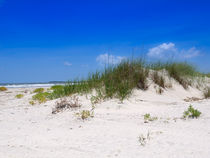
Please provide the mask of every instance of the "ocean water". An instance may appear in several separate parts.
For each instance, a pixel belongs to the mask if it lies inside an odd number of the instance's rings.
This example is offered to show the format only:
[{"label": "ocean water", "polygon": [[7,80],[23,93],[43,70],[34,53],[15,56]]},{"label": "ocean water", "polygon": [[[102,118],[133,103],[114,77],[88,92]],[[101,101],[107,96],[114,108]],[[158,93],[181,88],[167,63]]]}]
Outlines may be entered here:
[{"label": "ocean water", "polygon": [[19,84],[21,83],[15,84],[16,83],[12,84],[0,84],[0,86],[3,86],[7,88],[31,88],[46,87],[50,87],[54,85],[64,85],[64,83],[23,83]]}]

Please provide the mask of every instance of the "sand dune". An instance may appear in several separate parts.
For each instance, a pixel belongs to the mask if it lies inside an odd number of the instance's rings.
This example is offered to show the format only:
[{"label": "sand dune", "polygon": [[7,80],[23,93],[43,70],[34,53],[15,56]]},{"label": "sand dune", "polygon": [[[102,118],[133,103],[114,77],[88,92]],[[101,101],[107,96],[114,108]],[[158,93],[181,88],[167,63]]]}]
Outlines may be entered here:
[{"label": "sand dune", "polygon": [[[187,102],[183,99],[194,97],[203,98],[202,91],[191,87],[186,91],[183,87],[177,84],[173,84],[173,88],[166,89],[163,94],[157,94],[152,84],[148,91],[135,90],[131,96],[122,103],[118,99],[106,100],[96,105],[94,112],[94,117],[83,121],[74,114],[83,109],[91,109],[90,96],[79,96],[79,101],[83,106],[75,110],[66,110],[56,114],[52,114],[52,109],[55,105],[56,99],[42,104],[30,105],[29,102],[33,94],[30,93],[34,88],[12,88],[5,92],[0,92],[0,158],[65,158],[69,157],[78,158],[85,157],[89,158],[108,157],[133,158],[141,157],[148,158],[155,158],[159,157],[164,158],[185,158],[207,158],[210,154],[210,99],[205,99]],[[183,112],[187,109],[190,104],[195,108],[202,112],[201,116],[197,119],[189,119],[185,120],[181,119]],[[157,117],[157,120],[145,122],[144,116],[147,112],[152,116]],[[146,138],[144,147],[139,141],[139,137],[144,137]],[[24,97],[20,99],[16,99],[15,94],[24,93]]]}]

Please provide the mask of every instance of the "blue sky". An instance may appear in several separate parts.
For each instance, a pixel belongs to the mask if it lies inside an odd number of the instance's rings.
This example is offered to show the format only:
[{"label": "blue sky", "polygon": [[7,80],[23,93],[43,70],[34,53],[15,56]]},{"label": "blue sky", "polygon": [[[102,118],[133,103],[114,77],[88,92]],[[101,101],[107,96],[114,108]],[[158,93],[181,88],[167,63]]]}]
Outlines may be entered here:
[{"label": "blue sky", "polygon": [[198,66],[201,71],[210,72],[210,7],[210,2],[202,0],[178,0],[174,1],[158,0],[129,0],[101,1],[79,0],[75,1],[67,0],[30,0],[0,0],[0,83],[5,82],[34,82],[58,80],[68,80],[68,79],[84,77],[91,71],[101,68],[108,58],[117,64],[122,58],[131,57],[133,53],[135,57],[142,56],[154,60],[164,60],[168,57],[172,57],[176,60],[182,60],[191,62]]}]

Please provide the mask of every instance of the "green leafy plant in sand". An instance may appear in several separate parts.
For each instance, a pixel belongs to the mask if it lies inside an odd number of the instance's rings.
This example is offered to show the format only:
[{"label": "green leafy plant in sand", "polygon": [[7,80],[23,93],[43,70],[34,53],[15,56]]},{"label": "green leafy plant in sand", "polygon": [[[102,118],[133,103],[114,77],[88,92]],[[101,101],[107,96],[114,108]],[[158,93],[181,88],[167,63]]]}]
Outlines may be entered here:
[{"label": "green leafy plant in sand", "polygon": [[188,108],[188,110],[184,111],[183,116],[183,118],[186,118],[184,119],[189,118],[198,118],[201,114],[201,112],[196,109],[193,108],[191,104]]},{"label": "green leafy plant in sand", "polygon": [[24,95],[22,94],[18,94],[17,93],[16,98],[19,98],[17,99],[23,98]]},{"label": "green leafy plant in sand", "polygon": [[36,101],[38,101],[41,105],[41,103],[45,103],[48,99],[50,95],[50,93],[46,92],[42,92],[44,93],[38,93],[31,98]]}]

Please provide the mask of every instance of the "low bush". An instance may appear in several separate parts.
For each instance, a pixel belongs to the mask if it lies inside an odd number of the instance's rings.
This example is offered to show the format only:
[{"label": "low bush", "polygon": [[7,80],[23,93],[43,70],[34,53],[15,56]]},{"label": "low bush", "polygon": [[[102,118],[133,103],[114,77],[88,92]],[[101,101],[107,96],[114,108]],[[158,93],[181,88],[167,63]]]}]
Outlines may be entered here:
[{"label": "low bush", "polygon": [[35,93],[43,93],[44,92],[44,88],[37,88],[32,92]]},{"label": "low bush", "polygon": [[29,104],[34,105],[36,103],[33,101],[29,101]]},{"label": "low bush", "polygon": [[23,97],[25,95],[21,94],[17,94],[16,97],[17,98],[19,99]]},{"label": "low bush", "polygon": [[52,114],[56,114],[56,113],[60,112],[65,109],[73,109],[81,107],[81,103],[80,105],[78,97],[75,96],[71,98],[72,99],[68,101],[66,98],[61,99],[60,101],[56,102],[55,108],[52,110]]},{"label": "low bush", "polygon": [[76,116],[83,120],[85,120],[91,117],[94,117],[94,111],[92,110],[83,110],[80,112],[76,113]]},{"label": "low bush", "polygon": [[210,98],[210,87],[208,87],[204,92],[204,97],[207,98],[205,99]]},{"label": "low bush", "polygon": [[7,88],[5,87],[0,87],[0,91],[7,91]]},{"label": "low bush", "polygon": [[196,109],[193,108],[191,104],[185,112],[184,110],[183,117],[184,118],[186,119],[187,118],[198,118],[201,114],[201,112]]},{"label": "low bush", "polygon": [[50,93],[46,92],[42,92],[44,93],[38,93],[32,97],[32,99],[39,102],[40,104],[46,102],[50,95]]},{"label": "low bush", "polygon": [[149,122],[147,121],[153,121],[159,119],[156,117],[150,117],[152,116],[148,113],[144,115],[144,122],[147,123]]}]

